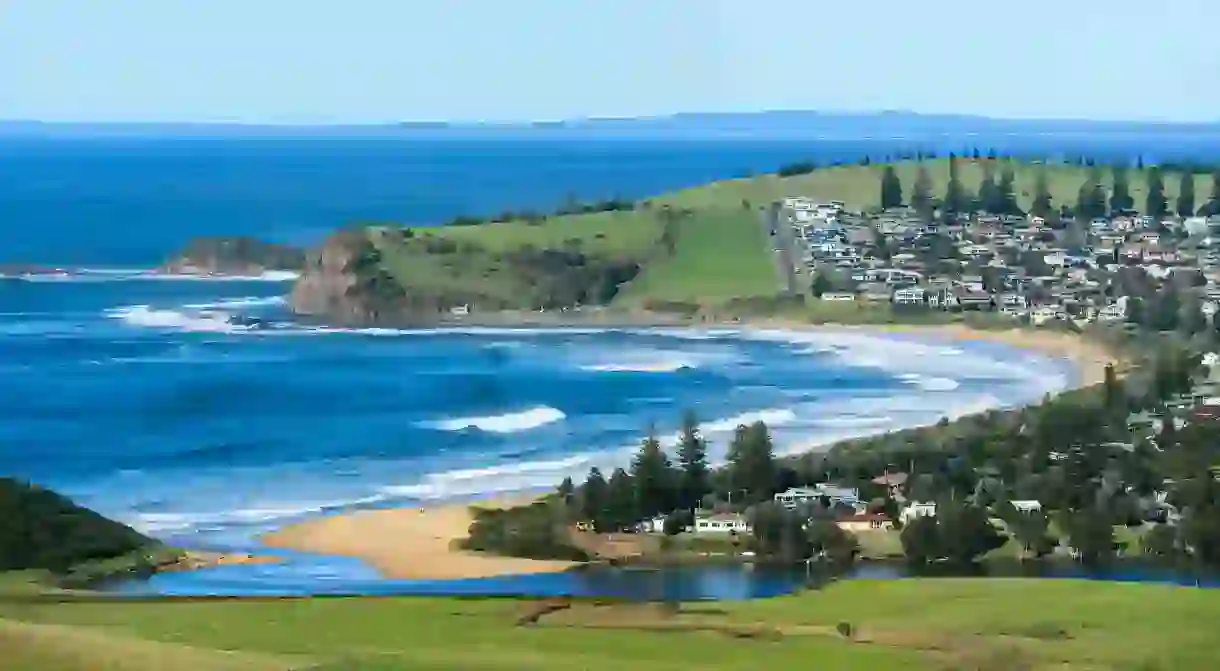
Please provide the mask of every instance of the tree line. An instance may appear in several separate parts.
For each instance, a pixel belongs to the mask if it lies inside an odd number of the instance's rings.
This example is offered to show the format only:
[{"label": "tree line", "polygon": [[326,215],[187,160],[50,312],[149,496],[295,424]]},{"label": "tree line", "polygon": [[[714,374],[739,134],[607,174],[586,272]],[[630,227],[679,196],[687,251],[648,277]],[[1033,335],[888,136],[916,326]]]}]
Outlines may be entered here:
[{"label": "tree line", "polygon": [[[892,165],[887,165],[881,173],[879,203],[883,210],[907,205],[928,216],[937,209],[947,216],[972,212],[1022,216],[1026,214],[1018,205],[1014,171],[1010,162],[1005,161],[997,178],[993,161],[982,162],[983,177],[973,193],[960,179],[957,156],[949,156],[949,179],[944,193],[938,197],[932,193],[932,181],[926,165],[919,165],[909,198],[905,198],[901,179]],[[1073,217],[1089,219],[1136,212],[1136,203],[1132,196],[1127,166],[1118,164],[1111,165],[1111,185],[1108,191],[1103,181],[1101,168],[1091,164],[1074,205],[1062,204],[1056,210],[1048,182],[1047,167],[1043,163],[1036,174],[1033,197],[1029,213],[1037,216],[1063,218]],[[1151,216],[1179,215],[1183,217],[1220,215],[1220,167],[1212,171],[1212,188],[1208,199],[1200,204],[1196,202],[1194,171],[1182,170],[1178,172],[1178,194],[1172,204],[1167,197],[1165,183],[1166,168],[1152,166],[1141,170],[1147,184],[1141,212]]]}]

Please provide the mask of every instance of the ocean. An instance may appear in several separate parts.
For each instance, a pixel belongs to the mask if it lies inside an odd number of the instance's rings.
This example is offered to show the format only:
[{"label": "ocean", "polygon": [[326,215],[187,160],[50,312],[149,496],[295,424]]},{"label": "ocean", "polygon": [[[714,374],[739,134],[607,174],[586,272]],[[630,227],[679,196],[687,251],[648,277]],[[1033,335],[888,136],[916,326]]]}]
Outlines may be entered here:
[{"label": "ocean", "polygon": [[[834,143],[490,142],[124,138],[8,141],[0,153],[0,263],[31,263],[88,269],[82,276],[0,280],[0,474],[31,479],[168,542],[203,549],[258,551],[257,534],[309,516],[359,507],[410,505],[555,485],[561,478],[624,465],[650,427],[668,441],[686,409],[696,411],[719,459],[735,426],[761,419],[774,429],[777,451],[786,454],[839,439],[933,422],[986,408],[1022,404],[1073,384],[1076,373],[1068,362],[995,344],[936,342],[905,336],[827,330],[810,332],[675,329],[445,330],[338,329],[295,324],[282,303],[289,284],[283,276],[221,280],[151,277],[141,272],[164,260],[193,236],[238,234],[306,245],[348,222],[393,220],[428,225],[456,215],[555,205],[566,198],[640,197],[669,189],[769,169],[799,158],[845,159],[884,149],[875,141]],[[243,580],[328,577],[369,580],[372,573],[358,562],[299,556],[295,563],[250,569]],[[215,313],[261,316],[278,327],[249,332],[225,324]]]}]

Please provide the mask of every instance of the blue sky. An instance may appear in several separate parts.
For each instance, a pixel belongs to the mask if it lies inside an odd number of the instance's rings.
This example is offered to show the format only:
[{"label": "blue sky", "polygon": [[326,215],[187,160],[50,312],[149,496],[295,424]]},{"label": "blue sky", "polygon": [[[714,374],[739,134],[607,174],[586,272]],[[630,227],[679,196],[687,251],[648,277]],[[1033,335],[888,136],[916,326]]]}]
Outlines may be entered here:
[{"label": "blue sky", "polygon": [[867,110],[894,109],[1023,117],[1220,120],[1220,48],[1197,27],[1220,25],[1220,3],[1215,0],[1023,0],[1017,3],[968,0],[883,0],[839,2],[820,0],[99,0],[0,0],[0,118],[109,121],[224,121],[295,123],[415,120],[512,120],[774,109]]}]

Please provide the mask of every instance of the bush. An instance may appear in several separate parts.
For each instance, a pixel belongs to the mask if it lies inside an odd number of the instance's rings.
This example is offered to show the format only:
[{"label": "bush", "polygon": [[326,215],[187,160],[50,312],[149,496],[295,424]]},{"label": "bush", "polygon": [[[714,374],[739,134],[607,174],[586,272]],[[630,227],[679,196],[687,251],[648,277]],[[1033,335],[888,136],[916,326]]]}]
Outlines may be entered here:
[{"label": "bush", "polygon": [[128,527],[75,504],[70,500],[47,489],[9,478],[0,478],[0,570],[43,569],[62,574],[79,565],[130,555],[151,548],[160,547],[158,543]]},{"label": "bush", "polygon": [[854,630],[853,626],[850,622],[842,621],[836,625],[836,631],[842,636],[849,639],[853,637]]}]

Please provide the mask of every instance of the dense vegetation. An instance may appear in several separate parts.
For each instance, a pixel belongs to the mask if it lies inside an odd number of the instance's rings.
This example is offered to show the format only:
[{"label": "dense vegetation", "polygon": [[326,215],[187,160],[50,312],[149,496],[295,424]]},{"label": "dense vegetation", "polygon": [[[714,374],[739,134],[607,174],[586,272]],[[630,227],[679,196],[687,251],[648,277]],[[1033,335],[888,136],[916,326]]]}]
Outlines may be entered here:
[{"label": "dense vegetation", "polygon": [[155,547],[155,542],[130,528],[77,505],[55,492],[9,478],[0,478],[0,571],[34,569],[42,569],[63,574],[82,564],[120,557]]},{"label": "dense vegetation", "polygon": [[235,237],[204,237],[191,240],[183,250],[171,261],[171,265],[188,265],[217,272],[228,273],[248,272],[255,269],[268,270],[300,270],[304,267],[305,254],[303,250],[294,247],[266,242],[250,237],[239,236]]}]

